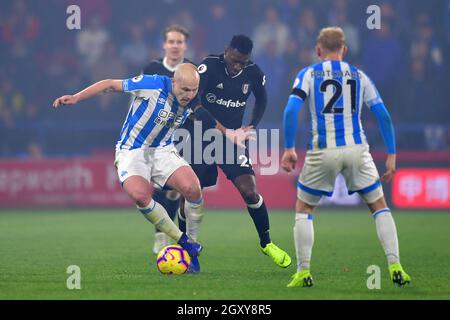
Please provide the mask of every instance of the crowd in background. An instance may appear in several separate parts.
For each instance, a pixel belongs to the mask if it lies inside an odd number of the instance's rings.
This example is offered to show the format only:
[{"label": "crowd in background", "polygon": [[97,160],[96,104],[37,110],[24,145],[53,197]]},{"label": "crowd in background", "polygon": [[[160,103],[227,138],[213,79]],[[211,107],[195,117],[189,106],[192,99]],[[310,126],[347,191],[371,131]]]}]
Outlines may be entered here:
[{"label": "crowd in background", "polygon": [[[376,1],[381,10],[381,30],[369,30],[365,22],[369,16],[365,9],[375,1],[347,0],[326,0],[322,1],[288,0],[271,1],[265,0],[232,1],[204,0],[189,1],[175,0],[156,1],[60,0],[31,1],[19,0],[3,0],[0,6],[0,157],[34,157],[87,154],[113,148],[128,108],[129,96],[117,94],[104,95],[74,107],[55,110],[50,107],[53,99],[63,94],[74,93],[94,82],[107,78],[128,78],[139,74],[149,61],[162,56],[162,32],[169,24],[178,23],[190,30],[188,58],[197,63],[210,53],[222,53],[232,36],[239,33],[249,35],[254,41],[253,59],[266,74],[269,104],[261,124],[261,128],[280,128],[284,108],[296,74],[300,69],[316,61],[314,46],[318,31],[324,26],[339,25],[345,30],[349,51],[346,60],[365,71],[377,86],[392,116],[396,129],[398,146],[403,149],[444,150],[450,148],[450,92],[446,75],[450,72],[450,0],[431,0],[426,2],[417,0]],[[370,143],[376,148],[383,147],[374,117],[366,110],[363,116]],[[75,3],[81,8],[81,30],[69,30],[66,25],[66,8]],[[303,148],[308,134],[306,113],[302,113],[300,134]]]}]

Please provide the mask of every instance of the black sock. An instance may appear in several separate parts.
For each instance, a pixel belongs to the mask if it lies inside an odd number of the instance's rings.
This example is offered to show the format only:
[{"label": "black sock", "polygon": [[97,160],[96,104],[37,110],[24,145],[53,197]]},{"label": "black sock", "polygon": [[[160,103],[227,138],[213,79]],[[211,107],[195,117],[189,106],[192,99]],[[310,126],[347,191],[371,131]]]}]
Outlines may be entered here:
[{"label": "black sock", "polygon": [[186,219],[184,213],[184,205],[183,203],[180,207],[179,213],[178,220],[179,229],[184,233],[186,233]]},{"label": "black sock", "polygon": [[253,208],[247,207],[249,213],[256,227],[260,240],[260,244],[263,249],[267,244],[271,242],[270,238],[269,229],[270,228],[269,221],[268,213],[264,202],[264,200],[259,208]]}]

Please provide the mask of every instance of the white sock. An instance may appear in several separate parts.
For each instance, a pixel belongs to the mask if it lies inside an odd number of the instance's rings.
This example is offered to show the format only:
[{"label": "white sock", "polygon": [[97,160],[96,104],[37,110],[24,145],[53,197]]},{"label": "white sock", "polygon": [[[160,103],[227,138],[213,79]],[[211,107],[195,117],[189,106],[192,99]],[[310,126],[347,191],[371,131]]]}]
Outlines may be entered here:
[{"label": "white sock", "polygon": [[168,245],[170,240],[168,235],[163,232],[156,232],[155,235],[155,244],[157,243],[161,243],[165,246]]},{"label": "white sock", "polygon": [[399,263],[399,250],[397,234],[396,226],[392,216],[389,208],[384,208],[373,213],[372,215],[375,219],[377,234],[386,255],[389,264],[395,263]]},{"label": "white sock", "polygon": [[257,203],[253,204],[247,204],[248,207],[252,209],[257,209],[261,207],[263,203],[264,200],[262,196],[260,195],[259,194],[259,199]]},{"label": "white sock", "polygon": [[199,201],[192,202],[185,200],[184,210],[186,218],[186,228],[187,234],[189,238],[196,242],[198,238],[199,227],[203,217],[203,201],[202,197]]},{"label": "white sock", "polygon": [[157,202],[152,199],[147,207],[143,208],[137,207],[144,217],[157,227],[161,231],[167,235],[174,240],[177,241],[181,238],[182,233],[169,216],[166,210]]},{"label": "white sock", "polygon": [[294,239],[296,251],[297,261],[297,272],[299,272],[306,269],[310,269],[310,264],[312,249],[314,242],[314,231],[312,218],[312,214],[301,213],[297,213],[296,216],[294,230]]}]

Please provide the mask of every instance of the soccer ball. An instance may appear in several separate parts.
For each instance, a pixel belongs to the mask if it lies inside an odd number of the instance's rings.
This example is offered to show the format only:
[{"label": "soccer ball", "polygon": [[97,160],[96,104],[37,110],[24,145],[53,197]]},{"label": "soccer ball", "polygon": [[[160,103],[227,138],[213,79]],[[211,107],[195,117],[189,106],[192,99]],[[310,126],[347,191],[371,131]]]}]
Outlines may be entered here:
[{"label": "soccer ball", "polygon": [[157,267],[159,271],[163,274],[175,274],[177,275],[184,274],[187,270],[191,260],[189,255],[185,249],[178,245],[170,245],[165,247],[161,250],[157,256]]}]

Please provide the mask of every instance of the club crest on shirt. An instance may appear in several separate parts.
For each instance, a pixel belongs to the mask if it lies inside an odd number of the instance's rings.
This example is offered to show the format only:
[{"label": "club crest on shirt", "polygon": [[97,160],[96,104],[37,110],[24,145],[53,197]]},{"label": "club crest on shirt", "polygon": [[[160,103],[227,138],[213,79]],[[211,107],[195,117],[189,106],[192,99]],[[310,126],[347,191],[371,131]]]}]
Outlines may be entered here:
[{"label": "club crest on shirt", "polygon": [[248,93],[250,84],[243,84],[242,86],[242,90],[243,94],[247,94]]},{"label": "club crest on shirt", "polygon": [[198,68],[198,73],[201,74],[207,71],[207,67],[206,64],[201,64]]},{"label": "club crest on shirt", "polygon": [[132,81],[136,83],[142,80],[143,79],[143,75],[142,74],[140,75],[133,78],[132,77]]}]

